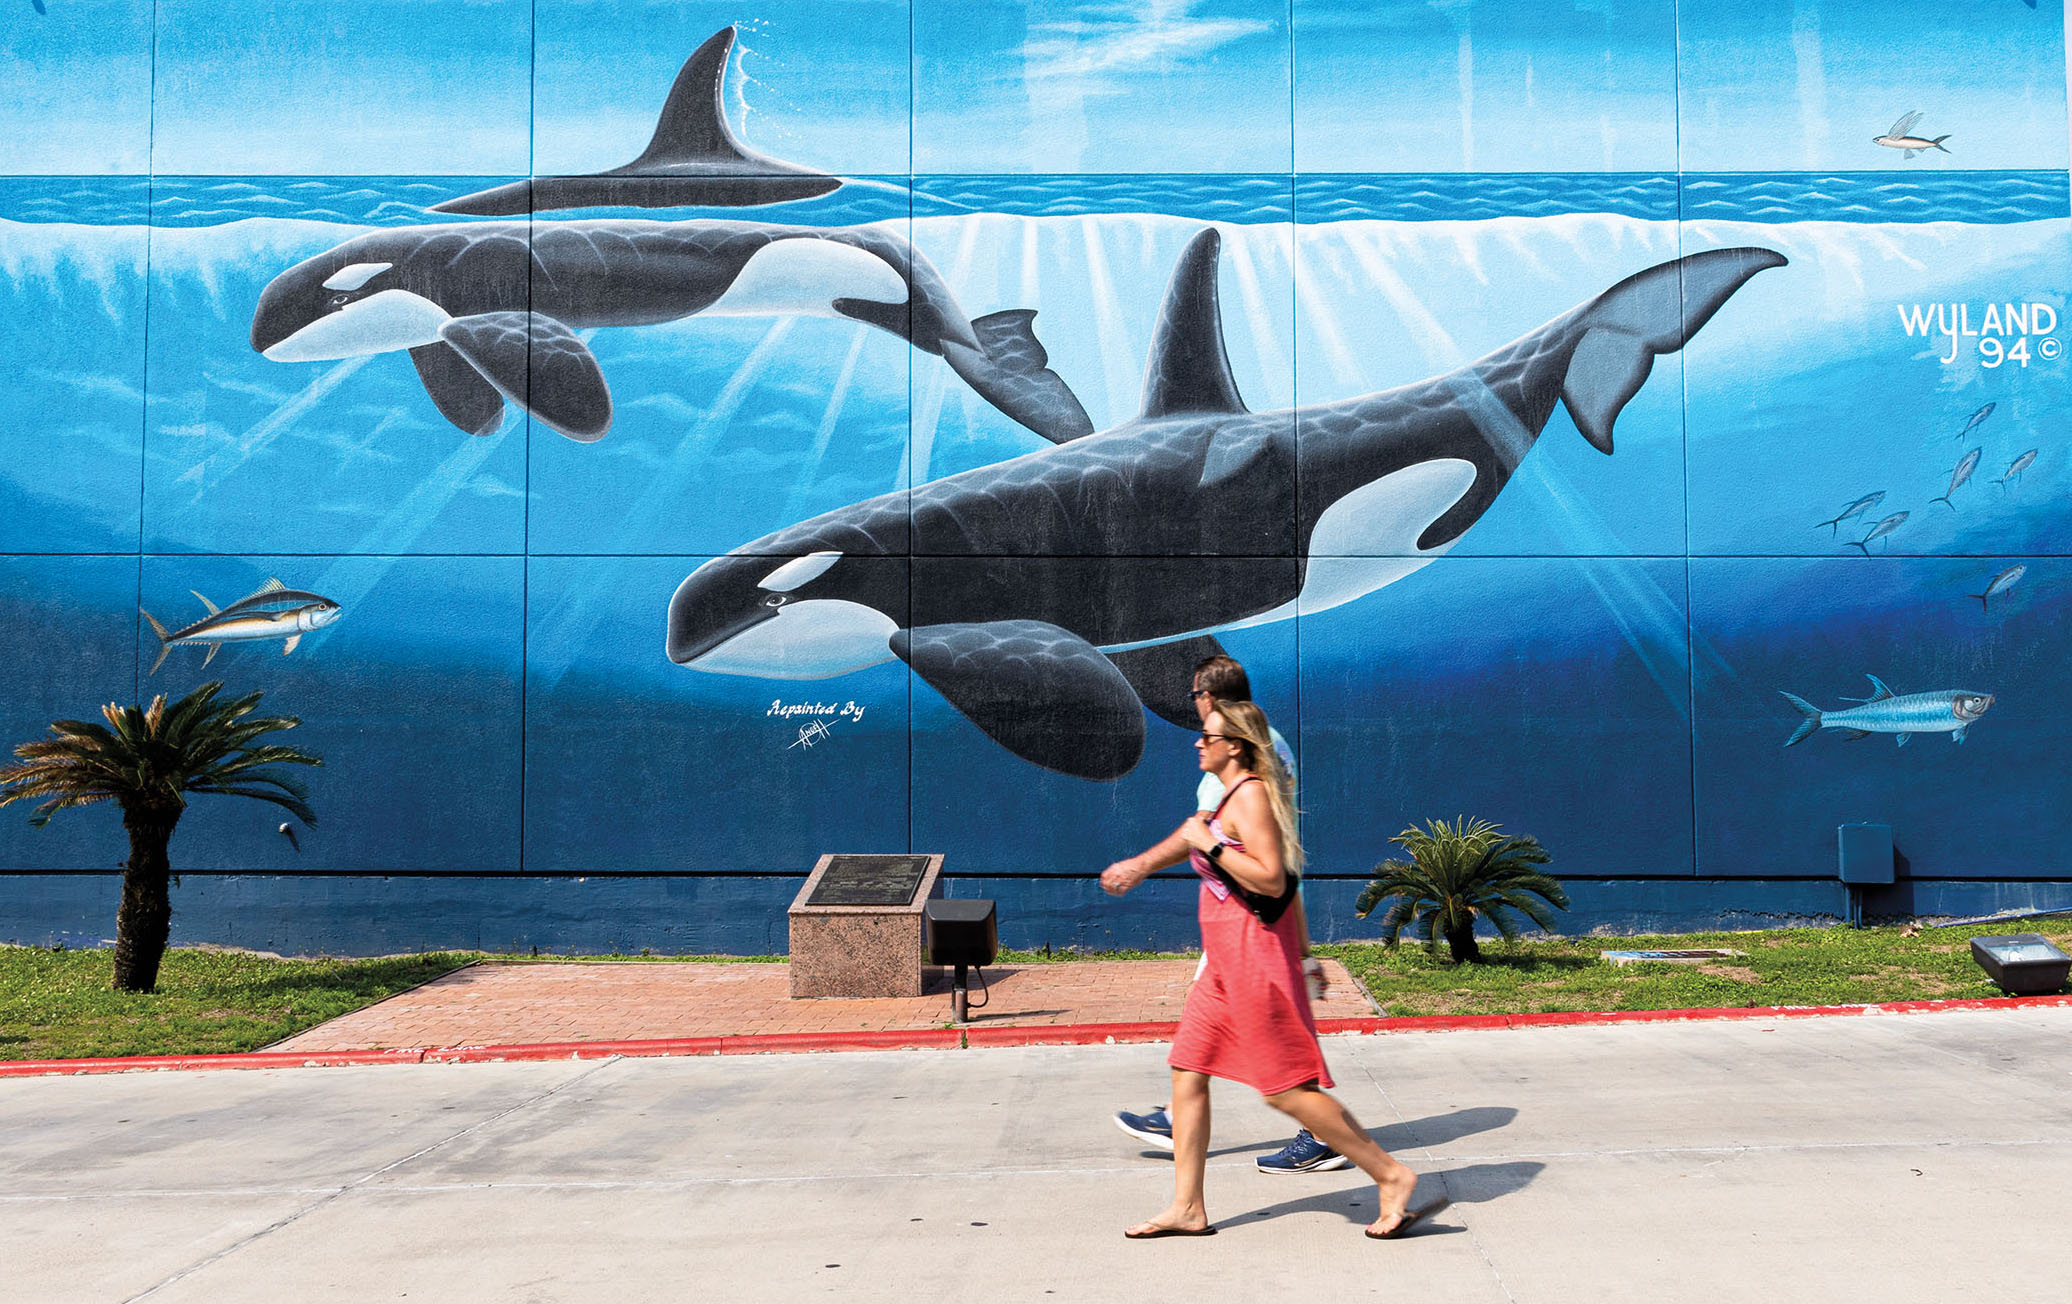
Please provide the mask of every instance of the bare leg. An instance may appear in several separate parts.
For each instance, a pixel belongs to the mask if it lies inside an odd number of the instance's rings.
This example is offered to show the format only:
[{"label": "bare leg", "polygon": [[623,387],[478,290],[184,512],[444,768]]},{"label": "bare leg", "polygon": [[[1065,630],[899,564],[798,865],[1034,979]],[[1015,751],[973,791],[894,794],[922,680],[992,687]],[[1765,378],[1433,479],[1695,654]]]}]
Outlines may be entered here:
[{"label": "bare leg", "polygon": [[1385,1152],[1338,1101],[1314,1085],[1307,1085],[1266,1097],[1267,1102],[1295,1119],[1316,1137],[1350,1159],[1377,1184],[1379,1217],[1367,1229],[1378,1236],[1397,1225],[1408,1206],[1417,1183],[1417,1175]]},{"label": "bare leg", "polygon": [[1210,1129],[1210,1101],[1208,1076],[1197,1072],[1175,1069],[1172,1073],[1172,1098],[1168,1109],[1173,1128],[1175,1187],[1174,1203],[1162,1213],[1127,1230],[1136,1236],[1161,1228],[1199,1229],[1208,1226],[1203,1188]]}]

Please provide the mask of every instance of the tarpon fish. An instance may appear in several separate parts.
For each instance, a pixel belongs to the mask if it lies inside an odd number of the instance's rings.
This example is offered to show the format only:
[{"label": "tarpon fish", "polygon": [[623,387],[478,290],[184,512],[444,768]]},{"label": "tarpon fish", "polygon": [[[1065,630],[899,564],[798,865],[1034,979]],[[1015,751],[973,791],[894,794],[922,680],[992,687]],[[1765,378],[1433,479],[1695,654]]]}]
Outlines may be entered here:
[{"label": "tarpon fish", "polygon": [[832,192],[844,184],[842,179],[764,156],[740,143],[730,130],[724,116],[724,76],[737,32],[729,25],[706,40],[682,66],[670,90],[648,147],[636,160],[606,172],[588,175],[535,177],[434,204],[429,211],[484,216],[510,216],[587,207],[666,208],[684,206],[743,207],[812,198]]},{"label": "tarpon fish", "polygon": [[1837,517],[1822,523],[1831,527],[1831,537],[1838,535],[1838,528],[1840,523],[1862,515],[1882,502],[1886,495],[1886,491],[1877,491],[1860,498],[1845,506]]},{"label": "tarpon fish", "polygon": [[1868,555],[1867,543],[1871,541],[1889,536],[1907,520],[1910,513],[1905,510],[1888,516],[1881,520],[1859,541],[1852,541],[1851,546],[1856,546]]},{"label": "tarpon fish", "polygon": [[1995,482],[2004,485],[2017,478],[2033,464],[2040,450],[2032,449],[2024,452],[2014,459],[2007,469]]},{"label": "tarpon fish", "polygon": [[1970,596],[1978,598],[1982,604],[1982,610],[1989,613],[1989,599],[2004,593],[2013,587],[2026,574],[2026,564],[2018,564],[2007,568],[1992,577],[1982,593]]},{"label": "tarpon fish", "polygon": [[1138,416],[1102,432],[840,508],[745,544],[690,573],[669,602],[666,655],[702,672],[793,679],[829,678],[898,658],[989,738],[1030,763],[1084,779],[1114,780],[1134,768],[1145,744],[1145,708],[1189,730],[1199,722],[1179,687],[1223,633],[1332,609],[1403,579],[1447,552],[1485,515],[1561,406],[1590,445],[1611,454],[1615,419],[1647,380],[1655,358],[1682,348],[1750,278],[1787,260],[1767,248],[1716,248],[1646,268],[1483,358],[1389,391],[1277,412],[1250,411],[1228,366],[1216,283],[1220,235],[1205,229],[1183,251],[1155,326]]},{"label": "tarpon fish", "polygon": [[156,674],[173,646],[206,645],[209,649],[202,664],[205,668],[223,643],[284,638],[283,655],[293,652],[304,634],[330,625],[342,613],[338,603],[311,592],[289,589],[278,578],[271,578],[252,594],[220,609],[203,594],[189,590],[209,611],[209,616],[171,634],[147,611],[139,608],[162,644],[150,673]]},{"label": "tarpon fish", "polygon": [[1997,402],[1988,402],[1972,414],[1964,426],[1956,435],[1956,439],[1960,441],[1974,429],[1990,416],[1997,406]]},{"label": "tarpon fish", "polygon": [[1898,696],[1875,675],[1867,675],[1875,692],[1868,698],[1843,698],[1863,705],[1825,712],[1789,692],[1780,693],[1805,716],[1784,745],[1793,746],[1819,729],[1843,730],[1854,740],[1876,733],[1897,734],[1897,745],[1904,747],[1913,733],[1948,732],[1955,743],[1963,743],[1968,727],[1994,705],[1994,696],[1963,689]]},{"label": "tarpon fish", "polygon": [[1951,481],[1944,495],[1936,497],[1930,501],[1942,501],[1954,511],[1954,503],[1950,501],[1950,496],[1970,479],[1978,464],[1982,453],[1982,448],[1974,448],[1963,457],[1951,473]]},{"label": "tarpon fish", "polygon": [[1949,134],[1931,138],[1924,138],[1910,134],[1922,115],[1922,111],[1912,111],[1902,116],[1885,135],[1872,138],[1874,144],[1902,150],[1904,158],[1910,159],[1930,148],[1946,153],[1950,152],[1941,143],[1950,138]]}]

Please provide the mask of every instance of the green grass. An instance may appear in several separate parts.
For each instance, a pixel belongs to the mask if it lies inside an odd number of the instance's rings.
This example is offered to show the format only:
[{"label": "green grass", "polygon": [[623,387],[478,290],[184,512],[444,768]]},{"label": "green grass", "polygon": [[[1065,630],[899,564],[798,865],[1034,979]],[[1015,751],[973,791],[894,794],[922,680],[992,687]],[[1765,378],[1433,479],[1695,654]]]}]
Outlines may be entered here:
[{"label": "green grass", "polygon": [[112,949],[61,950],[0,946],[0,1059],[13,1060],[238,1052],[253,1050],[456,969],[477,957],[442,953],[363,960],[283,959],[235,951],[179,948],[167,951],[156,994],[140,995],[111,991]]},{"label": "green grass", "polygon": [[[1800,929],[1662,936],[1550,938],[1516,943],[1482,942],[1484,963],[1457,965],[1413,942],[1391,950],[1374,943],[1318,946],[1319,953],[1342,960],[1388,1015],[1440,1015],[1856,1004],[1922,999],[1959,999],[2001,995],[1970,957],[1968,939],[1973,934],[2039,933],[2072,951],[2072,922],[2056,919],[2022,921],[2004,925],[1910,931],[1904,927]],[[1615,966],[1599,959],[1603,950],[1736,949],[1746,955],[1699,964],[1649,963]]]},{"label": "green grass", "polygon": [[[2053,919],[1943,930],[1829,928],[1657,936],[1552,938],[1483,945],[1484,964],[1459,966],[1413,942],[1392,950],[1375,943],[1333,943],[1316,949],[1345,963],[1388,1015],[1445,1015],[1870,1003],[1999,995],[1970,958],[1967,938],[1974,933],[2038,932],[2072,951],[2072,920]],[[214,1053],[254,1050],[473,962],[578,961],[739,963],[784,957],[546,956],[443,953],[373,959],[289,959],[216,949],[175,949],[167,952],[157,994],[131,995],[111,991],[112,951],[0,947],[0,1060]],[[1603,950],[1693,949],[1732,949],[1746,955],[1695,966],[1661,963],[1616,967],[1599,960]],[[1001,951],[999,965],[1182,958],[1176,955],[1129,950],[1101,951]]]}]

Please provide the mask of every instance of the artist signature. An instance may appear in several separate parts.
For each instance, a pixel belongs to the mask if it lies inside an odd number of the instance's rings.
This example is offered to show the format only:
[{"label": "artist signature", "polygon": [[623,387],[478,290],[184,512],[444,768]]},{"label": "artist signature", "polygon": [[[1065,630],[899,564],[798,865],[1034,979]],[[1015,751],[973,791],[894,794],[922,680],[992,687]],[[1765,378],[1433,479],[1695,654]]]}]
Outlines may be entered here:
[{"label": "artist signature", "polygon": [[866,708],[854,701],[785,703],[774,699],[765,714],[769,717],[788,720],[807,717],[798,727],[796,736],[785,748],[807,750],[833,738],[833,725],[845,722],[856,723],[861,721]]}]

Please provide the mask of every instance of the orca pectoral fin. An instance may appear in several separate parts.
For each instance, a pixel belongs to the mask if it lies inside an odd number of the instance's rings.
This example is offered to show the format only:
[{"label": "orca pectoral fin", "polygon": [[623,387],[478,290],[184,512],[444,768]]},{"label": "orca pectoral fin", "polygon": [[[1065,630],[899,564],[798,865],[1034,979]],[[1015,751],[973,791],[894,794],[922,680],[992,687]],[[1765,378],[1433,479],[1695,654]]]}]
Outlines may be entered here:
[{"label": "orca pectoral fin", "polygon": [[1141,757],[1145,734],[1142,705],[1122,673],[1092,645],[1068,631],[1041,621],[1018,620],[983,623],[942,624],[897,631],[890,640],[891,650],[983,732],[1022,759],[1047,769],[1088,780],[1109,781],[1128,773]]},{"label": "orca pectoral fin", "polygon": [[612,417],[611,397],[594,356],[564,323],[539,313],[496,312],[456,318],[441,327],[441,337],[504,398],[518,405],[552,430],[578,442],[593,442],[608,432]]},{"label": "orca pectoral fin", "polygon": [[482,436],[493,434],[500,424],[504,410],[503,398],[477,369],[447,344],[435,343],[412,348],[409,352],[422,383],[440,413],[456,427],[471,435]]},{"label": "orca pectoral fin", "polygon": [[971,321],[972,330],[984,348],[986,358],[999,373],[992,381],[994,391],[979,390],[1005,413],[1052,443],[1062,444],[1093,433],[1093,423],[1065,380],[1049,367],[1049,355],[1033,330],[1034,309],[1012,309],[989,314]]},{"label": "orca pectoral fin", "polygon": [[1200,718],[1190,694],[1195,668],[1207,657],[1224,654],[1224,649],[1212,635],[1203,635],[1180,641],[1107,654],[1147,708],[1166,721],[1187,731],[1198,730]]},{"label": "orca pectoral fin", "polygon": [[1746,247],[1705,251],[1644,270],[1605,291],[1582,310],[1584,333],[1574,349],[1562,383],[1561,398],[1582,435],[1601,452],[1611,453],[1615,419],[1647,379],[1654,357],[1679,350],[1746,281],[1762,270],[1787,264],[1785,256],[1769,249]]}]

